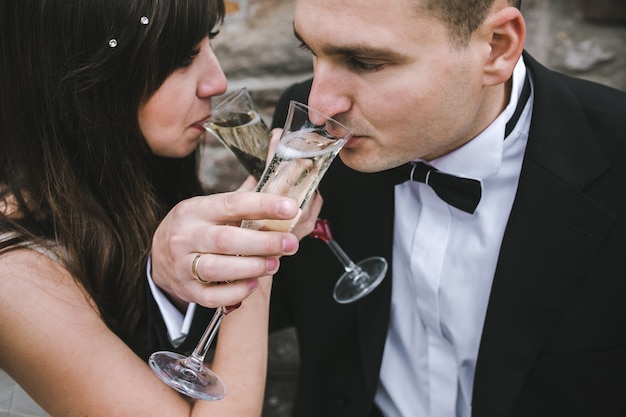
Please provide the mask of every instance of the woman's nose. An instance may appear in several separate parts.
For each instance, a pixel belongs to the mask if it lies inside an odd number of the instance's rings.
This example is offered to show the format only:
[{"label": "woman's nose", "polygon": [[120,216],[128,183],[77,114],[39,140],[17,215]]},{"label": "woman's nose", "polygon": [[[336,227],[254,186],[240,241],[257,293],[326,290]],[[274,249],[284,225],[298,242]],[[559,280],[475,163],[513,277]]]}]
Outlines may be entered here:
[{"label": "woman's nose", "polygon": [[211,50],[207,57],[207,62],[205,66],[203,66],[203,71],[199,79],[197,89],[197,96],[200,98],[205,98],[224,94],[227,89],[227,79],[216,56],[215,56]]}]

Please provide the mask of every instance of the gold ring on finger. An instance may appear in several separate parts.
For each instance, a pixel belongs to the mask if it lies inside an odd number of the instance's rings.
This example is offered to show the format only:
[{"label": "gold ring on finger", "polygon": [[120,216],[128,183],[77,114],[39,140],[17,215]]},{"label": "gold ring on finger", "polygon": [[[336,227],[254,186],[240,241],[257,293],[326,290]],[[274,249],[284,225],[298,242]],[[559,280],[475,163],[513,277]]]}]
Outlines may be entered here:
[{"label": "gold ring on finger", "polygon": [[210,281],[206,281],[202,279],[199,275],[197,270],[200,259],[206,254],[204,253],[198,253],[195,257],[192,262],[191,268],[192,276],[199,281],[203,283],[208,284],[210,283]]}]

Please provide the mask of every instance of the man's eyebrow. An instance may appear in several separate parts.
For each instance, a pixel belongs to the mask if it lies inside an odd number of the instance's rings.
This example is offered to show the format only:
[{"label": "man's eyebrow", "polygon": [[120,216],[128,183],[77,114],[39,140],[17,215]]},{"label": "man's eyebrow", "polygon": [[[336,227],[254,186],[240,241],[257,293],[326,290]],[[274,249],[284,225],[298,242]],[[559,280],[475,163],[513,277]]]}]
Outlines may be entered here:
[{"label": "man's eyebrow", "polygon": [[[387,48],[369,47],[365,45],[342,46],[328,45],[321,48],[326,55],[336,56],[341,55],[345,56],[366,57],[370,59],[403,60],[406,56],[393,50]],[[294,26],[294,35],[299,42],[300,40],[302,47],[312,50],[299,34]]]}]

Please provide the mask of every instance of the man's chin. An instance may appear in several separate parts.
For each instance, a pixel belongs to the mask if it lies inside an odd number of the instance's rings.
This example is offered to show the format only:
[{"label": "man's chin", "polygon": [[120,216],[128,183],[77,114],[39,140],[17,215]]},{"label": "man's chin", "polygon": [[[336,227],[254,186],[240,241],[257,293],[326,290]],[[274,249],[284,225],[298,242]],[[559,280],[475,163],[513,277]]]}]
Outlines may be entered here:
[{"label": "man's chin", "polygon": [[372,164],[373,159],[356,151],[352,149],[347,149],[343,148],[339,154],[341,161],[348,167],[356,171],[364,173],[371,173],[381,171],[376,166]]}]

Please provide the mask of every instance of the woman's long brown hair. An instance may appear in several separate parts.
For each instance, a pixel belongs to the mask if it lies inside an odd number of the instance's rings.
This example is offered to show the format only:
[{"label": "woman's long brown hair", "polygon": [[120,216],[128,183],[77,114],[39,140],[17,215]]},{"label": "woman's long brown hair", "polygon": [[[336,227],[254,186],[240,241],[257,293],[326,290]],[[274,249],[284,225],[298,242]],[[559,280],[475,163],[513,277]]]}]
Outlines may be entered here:
[{"label": "woman's long brown hair", "polygon": [[[12,232],[16,237],[0,245],[0,252],[13,249],[21,242],[49,245],[63,260],[64,265],[94,300],[105,323],[139,354],[144,356],[145,284],[145,267],[153,232],[165,213],[181,199],[201,193],[197,172],[196,153],[181,159],[158,158],[151,153],[139,129],[137,117],[140,104],[145,102],[174,70],[185,64],[199,42],[220,24],[224,15],[223,0],[1,0],[0,6],[0,205],[12,204],[17,209],[10,215],[0,212],[0,233]],[[108,45],[114,38],[116,47]]]}]

